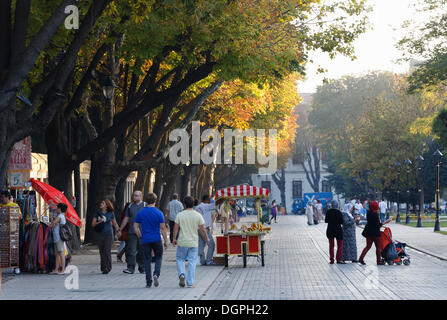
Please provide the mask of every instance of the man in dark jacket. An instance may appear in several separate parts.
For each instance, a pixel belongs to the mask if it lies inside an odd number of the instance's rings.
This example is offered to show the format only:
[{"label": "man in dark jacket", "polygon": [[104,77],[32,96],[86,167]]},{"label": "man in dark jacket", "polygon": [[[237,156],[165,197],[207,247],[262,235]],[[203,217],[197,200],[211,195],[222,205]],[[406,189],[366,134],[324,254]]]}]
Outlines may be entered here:
[{"label": "man in dark jacket", "polygon": [[329,241],[330,264],[334,264],[334,254],[335,238],[337,241],[337,248],[336,259],[338,264],[346,264],[342,259],[343,232],[342,228],[343,222],[343,217],[341,212],[338,208],[338,202],[335,200],[331,202],[331,209],[328,210],[326,214],[325,221],[328,224],[326,234]]}]

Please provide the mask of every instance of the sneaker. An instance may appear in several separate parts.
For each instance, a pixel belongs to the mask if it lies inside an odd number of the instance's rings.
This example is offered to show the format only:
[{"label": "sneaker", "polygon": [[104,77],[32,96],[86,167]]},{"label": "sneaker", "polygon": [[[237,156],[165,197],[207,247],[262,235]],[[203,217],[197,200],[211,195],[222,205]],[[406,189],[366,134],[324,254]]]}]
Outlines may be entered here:
[{"label": "sneaker", "polygon": [[213,262],[215,261],[210,261],[212,262],[207,263],[207,265],[214,266],[217,264]]},{"label": "sneaker", "polygon": [[124,271],[123,269],[123,273],[129,274],[133,274],[135,272],[129,269],[125,269]]},{"label": "sneaker", "polygon": [[182,273],[182,275],[180,275],[179,280],[179,286],[181,287],[185,287],[185,277]]},{"label": "sneaker", "polygon": [[359,263],[363,265],[366,265],[366,263],[362,260],[358,260],[358,264]]},{"label": "sneaker", "polygon": [[187,285],[187,288],[195,288],[195,286],[193,285]]},{"label": "sneaker", "polygon": [[334,264],[334,261],[330,261],[329,264]]},{"label": "sneaker", "polygon": [[204,263],[199,263],[203,266],[206,266],[207,264],[205,261]]},{"label": "sneaker", "polygon": [[151,284],[147,284],[146,287],[147,288],[151,288]]},{"label": "sneaker", "polygon": [[145,270],[143,269],[139,269],[139,273],[144,274],[145,274]]},{"label": "sneaker", "polygon": [[106,271],[102,271],[103,274],[108,274],[110,272]]},{"label": "sneaker", "polygon": [[158,276],[154,275],[153,278],[154,286],[157,287],[159,286]]}]

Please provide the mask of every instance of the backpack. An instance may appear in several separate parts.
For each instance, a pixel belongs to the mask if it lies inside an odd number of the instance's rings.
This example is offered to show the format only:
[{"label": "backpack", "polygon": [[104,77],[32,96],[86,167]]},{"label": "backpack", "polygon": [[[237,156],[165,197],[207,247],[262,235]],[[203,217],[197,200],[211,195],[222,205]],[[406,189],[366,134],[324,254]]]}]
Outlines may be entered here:
[{"label": "backpack", "polygon": [[70,241],[73,237],[72,231],[71,230],[67,223],[66,223],[60,226],[60,232],[59,232],[61,240],[66,241]]}]

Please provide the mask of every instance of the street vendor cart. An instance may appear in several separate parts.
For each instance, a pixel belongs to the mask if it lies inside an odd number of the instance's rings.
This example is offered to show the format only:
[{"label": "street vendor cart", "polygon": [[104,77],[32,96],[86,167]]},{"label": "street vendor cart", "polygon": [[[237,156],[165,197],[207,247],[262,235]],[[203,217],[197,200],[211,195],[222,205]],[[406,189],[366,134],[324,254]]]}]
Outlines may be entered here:
[{"label": "street vendor cart", "polygon": [[264,238],[266,234],[270,232],[270,227],[264,227],[261,222],[262,213],[261,204],[261,199],[268,199],[269,195],[269,189],[256,187],[244,184],[221,189],[216,191],[216,201],[220,199],[224,201],[223,205],[230,208],[230,201],[234,199],[249,198],[255,198],[254,204],[257,214],[257,223],[253,223],[249,226],[243,225],[239,227],[234,223],[229,227],[229,219],[226,219],[226,226],[224,235],[216,237],[216,253],[225,256],[225,266],[228,267],[228,258],[232,255],[237,255],[243,257],[243,267],[245,268],[247,264],[247,256],[253,256],[260,257],[262,266],[264,266]]}]

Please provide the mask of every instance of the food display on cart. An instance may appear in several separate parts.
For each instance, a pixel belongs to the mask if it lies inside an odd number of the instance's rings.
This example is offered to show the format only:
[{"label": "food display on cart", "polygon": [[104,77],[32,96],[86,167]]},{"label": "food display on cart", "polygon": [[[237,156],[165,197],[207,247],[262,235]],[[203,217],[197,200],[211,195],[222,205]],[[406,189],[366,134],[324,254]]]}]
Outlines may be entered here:
[{"label": "food display on cart", "polygon": [[229,230],[222,235],[216,237],[216,253],[225,256],[225,266],[228,267],[228,256],[237,255],[243,257],[243,266],[246,267],[247,261],[247,257],[251,256],[260,257],[262,266],[264,266],[264,236],[271,232],[271,228],[263,225],[261,221],[263,216],[262,205],[262,201],[269,198],[270,189],[256,187],[244,184],[225,188],[216,191],[216,200],[224,200],[224,206],[228,207],[230,202],[236,199],[247,198],[255,198],[254,204],[257,215],[257,221],[248,225],[241,223],[233,223],[229,227],[229,219],[226,219],[226,225],[225,230]]}]

